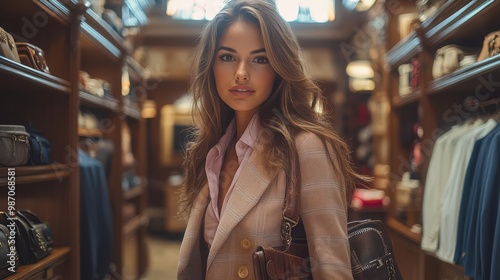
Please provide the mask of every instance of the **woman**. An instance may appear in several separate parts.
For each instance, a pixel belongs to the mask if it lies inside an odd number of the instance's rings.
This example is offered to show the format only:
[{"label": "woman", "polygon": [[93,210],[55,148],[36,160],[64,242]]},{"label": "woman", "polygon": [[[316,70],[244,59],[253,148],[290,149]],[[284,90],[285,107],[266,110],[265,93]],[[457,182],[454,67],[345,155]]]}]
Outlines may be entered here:
[{"label": "woman", "polygon": [[201,36],[195,57],[192,90],[194,101],[193,110],[197,128],[194,142],[189,145],[185,162],[186,177],[183,195],[184,213],[189,214],[189,220],[180,251],[178,269],[178,279],[254,279],[252,255],[258,245],[271,246],[282,245],[280,230],[285,187],[292,182],[290,174],[295,166],[288,159],[298,154],[301,180],[297,183],[301,187],[300,215],[306,231],[313,279],[352,279],[347,232],[347,211],[348,199],[356,183],[365,179],[353,172],[346,146],[336,134],[329,121],[315,110],[321,102],[319,88],[306,76],[297,41],[289,26],[280,16],[273,5],[263,1],[237,1],[231,2],[209,22]]}]

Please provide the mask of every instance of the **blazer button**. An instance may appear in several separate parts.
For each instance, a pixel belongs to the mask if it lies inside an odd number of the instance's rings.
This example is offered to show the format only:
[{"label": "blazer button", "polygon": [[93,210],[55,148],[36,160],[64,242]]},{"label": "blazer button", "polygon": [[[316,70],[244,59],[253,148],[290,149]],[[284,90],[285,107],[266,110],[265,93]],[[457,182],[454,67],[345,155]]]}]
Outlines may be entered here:
[{"label": "blazer button", "polygon": [[242,279],[243,279],[247,277],[249,272],[247,267],[245,266],[241,266],[238,270],[238,276]]},{"label": "blazer button", "polygon": [[251,245],[251,242],[247,239],[242,239],[240,243],[242,248],[246,249],[246,250],[250,249]]}]

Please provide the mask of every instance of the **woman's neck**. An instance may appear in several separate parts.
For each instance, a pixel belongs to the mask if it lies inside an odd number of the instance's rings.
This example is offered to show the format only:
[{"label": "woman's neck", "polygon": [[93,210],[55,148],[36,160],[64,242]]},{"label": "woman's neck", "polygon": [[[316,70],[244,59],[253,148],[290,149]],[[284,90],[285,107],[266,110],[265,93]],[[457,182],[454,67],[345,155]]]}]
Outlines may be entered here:
[{"label": "woman's neck", "polygon": [[256,112],[237,112],[235,113],[236,133],[236,140],[239,140],[243,134],[253,117]]}]

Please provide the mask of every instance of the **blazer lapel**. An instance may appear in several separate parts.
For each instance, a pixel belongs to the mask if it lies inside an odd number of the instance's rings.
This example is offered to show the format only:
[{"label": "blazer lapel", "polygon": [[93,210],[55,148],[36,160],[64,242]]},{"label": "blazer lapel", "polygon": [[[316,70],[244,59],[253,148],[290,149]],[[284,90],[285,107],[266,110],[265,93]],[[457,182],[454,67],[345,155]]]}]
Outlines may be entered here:
[{"label": "blazer lapel", "polygon": [[187,265],[195,259],[200,258],[200,251],[198,247],[200,239],[201,226],[202,226],[204,214],[209,200],[209,195],[208,186],[207,184],[202,187],[195,201],[192,209],[190,215],[179,254],[179,264],[182,269],[185,269]]},{"label": "blazer lapel", "polygon": [[236,182],[230,198],[226,206],[224,214],[221,218],[220,222],[209,252],[207,263],[208,268],[210,265],[233,229],[248,213],[258,202],[265,191],[279,171],[272,172],[265,168],[264,164],[266,159],[264,154],[258,149],[254,149],[251,156],[243,167]]}]

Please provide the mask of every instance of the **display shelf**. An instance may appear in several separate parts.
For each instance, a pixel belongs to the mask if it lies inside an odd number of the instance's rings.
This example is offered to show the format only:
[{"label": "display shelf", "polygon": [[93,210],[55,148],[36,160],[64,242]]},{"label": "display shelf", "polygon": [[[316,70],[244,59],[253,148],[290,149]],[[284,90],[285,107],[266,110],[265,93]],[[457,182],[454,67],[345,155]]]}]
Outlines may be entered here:
[{"label": "display shelf", "polygon": [[134,81],[140,81],[144,80],[146,75],[145,74],[144,70],[142,67],[136,60],[129,56],[126,60],[130,77],[131,80]]},{"label": "display shelf", "polygon": [[68,25],[70,24],[71,13],[70,10],[58,1],[52,0],[28,0],[26,1],[4,1],[2,4],[2,10],[6,13],[0,12],[2,15],[2,19],[7,19],[14,18],[19,19],[27,15],[35,14],[40,12],[44,12],[44,15],[47,15],[61,23],[61,24]]},{"label": "display shelf", "polygon": [[441,6],[441,7],[437,9],[435,13],[431,15],[431,16],[421,23],[421,29],[427,31],[434,29],[432,32],[437,32],[447,25],[443,25],[443,22],[449,20],[450,17],[455,13],[466,5],[472,1],[468,0],[456,0],[454,1],[448,1]]},{"label": "display shelf", "polygon": [[136,120],[139,120],[141,117],[140,108],[139,110],[138,106],[133,106],[133,104],[129,104],[131,105],[126,105],[123,107],[124,111],[124,113],[126,116]]},{"label": "display shelf", "polygon": [[85,20],[82,24],[82,31],[84,40],[82,42],[83,51],[87,51],[92,53],[96,50],[110,58],[117,60],[121,59],[121,57],[124,47],[124,41],[108,24],[94,12],[92,10],[88,9],[85,15]]},{"label": "display shelf", "polygon": [[31,91],[36,87],[41,94],[45,94],[42,91],[59,93],[69,95],[71,91],[70,83],[67,81],[46,73],[39,71],[16,62],[1,56],[0,57],[0,81],[3,81],[2,88],[6,88],[16,92],[23,91]]},{"label": "display shelf", "polygon": [[420,40],[414,30],[404,39],[398,43],[386,53],[385,58],[386,63],[388,64],[391,69],[395,70],[400,65],[411,60],[411,58],[415,57],[421,52],[422,48],[420,44]]},{"label": "display shelf", "polygon": [[458,90],[462,91],[475,92],[479,89],[486,87],[489,79],[491,82],[491,77],[487,77],[492,73],[498,73],[500,70],[500,60],[496,57],[491,57],[455,71],[431,82],[427,87],[426,91],[427,95],[434,95],[442,93],[452,93]]},{"label": "display shelf", "polygon": [[[7,277],[5,280],[13,280],[32,279],[29,277],[32,277],[46,269],[60,265],[67,261],[68,261],[71,251],[70,247],[61,247],[59,248],[54,248],[52,252],[48,256],[33,264],[19,266],[14,274]],[[47,278],[40,278],[45,279]],[[37,278],[35,279],[41,279]]]},{"label": "display shelf", "polygon": [[51,181],[60,180],[67,177],[72,173],[72,169],[66,165],[57,163],[53,163],[53,164],[37,166],[28,166],[8,167],[4,167],[0,168],[0,186],[3,187],[8,185],[9,180],[8,172],[10,168],[15,168],[15,179],[16,185],[32,183]]},{"label": "display shelf", "polygon": [[115,98],[106,96],[104,97],[100,97],[96,96],[84,91],[80,91],[79,95],[80,97],[80,103],[81,105],[90,107],[100,109],[108,110],[112,112],[118,112],[119,110],[119,104],[117,100]]},{"label": "display shelf", "polygon": [[407,226],[403,224],[396,219],[391,217],[389,217],[387,221],[387,225],[392,229],[409,239],[418,244],[420,244],[421,240],[421,233],[418,233],[411,231],[410,227]]},{"label": "display shelf", "polygon": [[420,95],[420,91],[419,90],[415,90],[410,93],[402,96],[396,96],[392,98],[392,106],[396,108],[400,108],[405,106],[408,105],[417,103],[419,99]]},{"label": "display shelf", "polygon": [[[384,74],[388,81],[384,89],[391,100],[391,106],[388,132],[390,151],[389,165],[395,176],[391,180],[391,184],[397,183],[403,171],[409,171],[411,166],[407,159],[411,158],[415,146],[411,136],[413,124],[418,122],[423,132],[420,144],[429,143],[427,147],[421,150],[422,160],[413,171],[420,179],[425,192],[425,184],[430,160],[437,135],[436,132],[443,131],[456,122],[463,122],[470,115],[476,114],[473,107],[467,107],[468,111],[462,114],[460,110],[462,105],[467,106],[470,98],[476,97],[480,102],[499,97],[495,78],[500,72],[500,60],[498,55],[463,67],[439,78],[433,80],[432,71],[436,51],[443,46],[454,44],[465,47],[479,54],[485,37],[489,33],[500,29],[498,18],[500,7],[500,1],[487,0],[481,1],[458,0],[456,1],[446,1],[436,12],[414,29],[407,38],[397,43],[399,35],[395,33],[399,23],[399,14],[395,13],[389,15],[388,32],[388,51],[385,56],[385,60],[389,66]],[[422,214],[419,208],[404,213],[393,204],[389,209],[387,223],[395,240],[402,249],[398,261],[401,267],[408,268],[401,272],[406,280],[468,279],[460,267],[451,265],[420,249],[422,234],[415,231],[422,222]],[[397,70],[400,65],[406,63],[414,57],[420,61],[420,85],[418,90],[399,98],[399,74]],[[395,192],[391,192],[391,201],[396,201]],[[391,8],[386,6],[387,12]]]},{"label": "display shelf", "polygon": [[145,187],[144,183],[141,183],[136,186],[130,188],[128,191],[124,192],[124,199],[126,200],[130,200],[140,196],[144,193],[145,189]]},{"label": "display shelf", "polygon": [[80,137],[93,138],[101,138],[103,137],[103,133],[102,131],[98,129],[94,129],[78,128],[78,133]]},{"label": "display shelf", "polygon": [[429,46],[434,46],[438,47],[453,39],[453,41],[459,41],[469,39],[478,36],[482,38],[487,34],[479,34],[477,30],[483,30],[488,33],[489,23],[497,18],[499,5],[498,1],[489,0],[487,1],[471,1],[461,6],[458,10],[435,27],[426,32],[426,44]]},{"label": "display shelf", "polygon": [[123,234],[126,235],[130,235],[130,234],[135,232],[140,228],[143,226],[147,225],[148,221],[148,216],[145,214],[140,214],[128,222],[129,223],[124,224],[123,230]]}]

